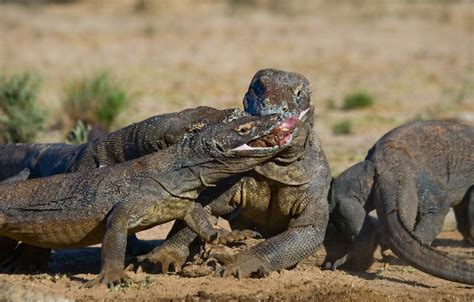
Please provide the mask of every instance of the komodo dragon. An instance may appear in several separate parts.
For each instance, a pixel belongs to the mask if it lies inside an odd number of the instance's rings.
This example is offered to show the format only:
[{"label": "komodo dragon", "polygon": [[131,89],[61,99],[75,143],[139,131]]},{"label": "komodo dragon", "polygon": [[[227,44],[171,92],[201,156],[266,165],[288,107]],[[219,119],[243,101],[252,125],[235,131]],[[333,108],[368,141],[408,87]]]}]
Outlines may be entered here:
[{"label": "komodo dragon", "polygon": [[234,109],[220,110],[204,106],[178,112],[158,115],[133,124],[87,143],[79,145],[59,144],[14,144],[0,145],[0,181],[17,175],[26,168],[30,170],[30,178],[36,178],[97,168],[131,160],[181,142],[186,134],[198,130],[208,124],[214,124],[243,115],[239,110]]},{"label": "komodo dragon", "polygon": [[[268,239],[254,247],[238,255],[228,264],[222,274],[243,277],[266,275],[270,271],[291,267],[314,252],[323,241],[328,219],[327,195],[330,182],[330,170],[318,138],[312,131],[314,109],[311,100],[311,89],[308,80],[300,74],[268,69],[256,73],[244,98],[245,111],[253,115],[263,115],[277,112],[292,116],[298,116],[304,120],[304,127],[297,133],[292,145],[270,161],[245,174],[229,178],[219,183],[216,188],[207,188],[198,199],[212,215],[219,216],[231,213],[236,209],[240,210],[239,216],[231,222],[232,228],[248,228],[256,230]],[[179,271],[198,243],[195,234],[181,223],[176,222],[166,241],[149,254],[138,257],[135,268],[154,272],[159,270],[166,272],[170,270]]]},{"label": "komodo dragon", "polygon": [[[243,115],[243,112],[235,109],[221,110],[203,106],[192,109],[187,109],[180,112],[155,116],[131,125],[90,142],[79,145],[59,144],[16,144],[0,145],[0,179],[4,183],[9,183],[26,179],[44,177],[58,174],[89,170],[134,159],[179,143],[183,140],[187,133],[199,131],[205,125],[214,124]],[[50,250],[23,244],[17,245],[16,241],[9,238],[0,238],[0,265],[3,271],[34,271],[43,269],[47,267]],[[135,240],[128,245],[134,249],[141,250],[141,246],[134,236],[130,237]]]},{"label": "komodo dragon", "polygon": [[220,234],[209,222],[201,205],[194,200],[204,188],[234,174],[247,171],[275,155],[289,145],[293,138],[292,131],[300,124],[296,118],[283,119],[277,116],[253,117],[249,116],[203,129],[200,133],[188,137],[181,143],[143,157],[117,165],[89,171],[58,175],[0,186],[0,235],[33,245],[46,248],[64,248],[84,246],[102,242],[102,268],[99,276],[85,285],[90,287],[101,283],[111,286],[124,281],[123,269],[127,234],[131,234],[174,219],[182,220],[205,241],[217,241]]},{"label": "komodo dragon", "polygon": [[[366,269],[373,261],[373,253],[376,246],[375,227],[382,244],[386,245],[398,256],[411,265],[429,274],[452,281],[470,284],[474,284],[474,266],[443,254],[431,248],[430,244],[441,230],[450,207],[454,208],[459,230],[466,240],[472,241],[474,232],[474,128],[457,123],[441,121],[427,121],[410,123],[394,129],[383,136],[368,153],[366,159],[345,171],[333,181],[330,193],[330,222],[335,225],[338,235],[353,243],[350,251],[340,258],[329,252],[324,265],[328,268],[336,268],[351,259],[358,268]],[[377,226],[366,214],[375,208],[381,224]]]}]

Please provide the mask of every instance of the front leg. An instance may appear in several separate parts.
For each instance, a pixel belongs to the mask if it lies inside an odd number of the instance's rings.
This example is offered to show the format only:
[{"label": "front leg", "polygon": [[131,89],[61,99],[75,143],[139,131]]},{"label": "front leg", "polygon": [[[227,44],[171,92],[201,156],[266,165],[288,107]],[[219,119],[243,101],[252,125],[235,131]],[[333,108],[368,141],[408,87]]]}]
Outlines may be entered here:
[{"label": "front leg", "polygon": [[323,268],[335,270],[344,264],[350,262],[351,269],[360,271],[368,269],[373,264],[374,260],[373,256],[379,242],[379,238],[377,232],[377,228],[378,222],[376,218],[367,215],[360,233],[351,241],[345,240],[341,234],[337,232],[335,232],[329,236],[329,229],[325,239],[326,257],[323,263]]},{"label": "front leg", "polygon": [[[246,251],[240,253],[229,263],[227,263],[222,271],[217,274],[223,276],[250,277],[261,277],[266,275],[272,271],[292,267],[300,261],[315,252],[323,241],[328,220],[328,215],[327,200],[317,198],[316,200],[312,198],[301,214],[291,220],[288,230],[269,239],[257,245]],[[302,196],[302,198],[309,198],[309,196]]]},{"label": "front leg", "polygon": [[[154,188],[143,186],[140,191],[140,197],[133,193],[128,196],[126,200],[117,204],[110,213],[106,225],[106,229],[102,247],[102,268],[99,276],[85,285],[87,287],[103,284],[112,287],[125,281],[124,268],[125,254],[127,242],[127,233],[130,228],[138,226],[143,223],[143,227],[153,226],[159,223],[177,219],[183,220],[186,224],[204,240],[209,242],[218,239],[218,232],[209,221],[206,213],[202,206],[192,200],[172,197],[168,193],[160,192],[157,197],[155,185]],[[150,190],[147,195],[146,189]]]},{"label": "front leg", "polygon": [[130,265],[130,268],[135,268],[140,271],[144,271],[148,273],[158,273],[179,272],[189,257],[199,252],[199,250],[202,245],[202,241],[192,229],[191,229],[182,221],[177,220],[173,225],[173,227],[165,241],[150,252],[144,255],[137,257],[135,263]]},{"label": "front leg", "polygon": [[[137,258],[137,269],[152,273],[159,272],[165,273],[171,270],[179,272],[189,257],[198,252],[203,243],[194,231],[181,221],[176,221],[173,226],[165,241],[151,252]],[[229,214],[236,208],[229,205],[230,200],[240,189],[240,183],[233,176],[223,182],[221,182],[217,188],[207,189],[201,194],[198,200],[200,204],[206,205],[204,208],[207,213],[207,218],[213,223],[217,222],[217,216]]]},{"label": "front leg", "polygon": [[[342,198],[335,206],[330,216],[330,221],[335,227],[335,231],[331,238],[326,238],[325,244],[328,248],[326,250],[326,257],[323,263],[323,268],[336,270],[336,269],[351,259],[353,255],[352,251],[356,252],[357,246],[371,238],[373,234],[367,229],[367,237],[365,234],[361,234],[365,226],[366,228],[370,228],[370,221],[363,206],[354,198]],[[339,248],[332,247],[334,245]]]},{"label": "front leg", "polygon": [[86,283],[84,287],[92,287],[97,285],[104,284],[110,288],[118,284],[125,282],[124,270],[124,265],[127,241],[127,232],[129,224],[130,213],[130,206],[126,203],[120,203],[115,206],[107,220],[106,225],[106,229],[102,245],[101,260],[101,271],[98,277]]}]

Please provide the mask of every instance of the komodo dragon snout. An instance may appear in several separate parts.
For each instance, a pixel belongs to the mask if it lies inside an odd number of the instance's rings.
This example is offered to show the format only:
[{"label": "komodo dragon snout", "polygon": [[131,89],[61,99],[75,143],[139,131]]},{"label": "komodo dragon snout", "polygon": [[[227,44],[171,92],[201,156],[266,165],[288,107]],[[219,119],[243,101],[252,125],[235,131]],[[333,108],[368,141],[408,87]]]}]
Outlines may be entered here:
[{"label": "komodo dragon snout", "polygon": [[[301,74],[272,69],[264,69],[258,71],[254,76],[250,84],[248,91],[245,95],[243,102],[245,111],[253,115],[266,115],[275,113],[279,113],[287,116],[292,116],[296,117],[306,110],[312,110],[313,106],[311,99],[311,89],[309,81]],[[312,113],[305,116],[312,117]]]}]

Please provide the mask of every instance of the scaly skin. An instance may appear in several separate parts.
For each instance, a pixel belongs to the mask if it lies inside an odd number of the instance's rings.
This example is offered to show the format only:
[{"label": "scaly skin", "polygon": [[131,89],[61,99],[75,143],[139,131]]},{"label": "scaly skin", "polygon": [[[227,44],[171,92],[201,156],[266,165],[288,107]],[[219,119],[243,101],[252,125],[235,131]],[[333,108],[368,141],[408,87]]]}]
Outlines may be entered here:
[{"label": "scaly skin", "polygon": [[[179,143],[183,140],[186,134],[198,131],[206,125],[219,123],[225,120],[244,115],[240,111],[231,109],[222,111],[209,107],[198,107],[193,109],[187,109],[180,112],[160,115],[152,117],[81,145],[55,144],[18,144],[0,145],[0,179],[2,184],[24,180],[28,178],[39,178],[59,174],[90,170],[100,167],[112,165],[137,158]],[[7,239],[3,240],[0,237],[0,246],[3,247],[0,256],[0,266],[3,271],[11,271],[18,272],[44,270],[47,266],[50,250],[21,244],[12,248],[13,241]],[[132,235],[129,239],[129,246],[137,251],[132,252],[133,255],[142,250],[144,246]],[[32,253],[36,257],[30,257]]]},{"label": "scaly skin", "polygon": [[[418,269],[438,277],[461,283],[474,284],[474,267],[468,264],[440,253],[430,247],[431,243],[442,228],[445,217],[451,206],[455,211],[459,230],[467,241],[472,241],[474,230],[474,151],[474,128],[457,123],[437,121],[411,123],[394,129],[382,137],[369,152],[365,160],[342,173],[332,184],[330,198],[331,220],[337,231],[336,235],[353,244],[344,256],[329,253],[325,265],[334,269],[351,259],[358,269],[364,269],[371,265],[377,240],[375,231],[382,243],[387,245],[396,255]],[[367,213],[374,209],[378,212],[379,224],[369,220]]]},{"label": "scaly skin", "polygon": [[[132,161],[91,171],[71,173],[7,184],[0,187],[0,235],[43,248],[64,248],[85,246],[102,242],[102,268],[99,276],[86,284],[90,286],[104,284],[111,286],[125,281],[123,270],[127,235],[176,219],[182,220],[206,242],[219,240],[219,233],[210,223],[202,206],[193,201],[204,188],[232,175],[245,172],[275,155],[291,143],[291,132],[296,126],[295,118],[283,120],[277,116],[245,117],[203,129],[201,133],[188,137],[181,143]],[[266,135],[275,136],[275,132],[284,133],[284,138],[278,136],[274,145],[263,148],[252,147],[242,150],[236,148]]]},{"label": "scaly skin", "polygon": [[57,144],[16,144],[0,145],[0,181],[16,175],[26,168],[30,170],[29,178],[36,178],[72,172],[83,171],[115,164],[134,159],[164,149],[169,146],[180,143],[188,132],[198,131],[204,126],[210,124],[216,124],[228,119],[242,115],[239,111],[234,109],[220,110],[203,106],[192,109],[187,109],[180,112],[164,114],[152,117],[140,122],[133,124],[87,143],[79,145]]},{"label": "scaly skin", "polygon": [[[267,163],[259,166],[253,171],[221,181],[216,188],[207,188],[197,200],[204,205],[207,212],[215,216],[222,216],[238,210],[240,215],[230,221],[232,228],[250,228],[262,234],[267,240],[245,252],[237,255],[231,262],[227,263],[220,275],[232,275],[241,277],[262,276],[271,271],[291,267],[314,252],[323,240],[328,219],[327,193],[329,189],[330,177],[329,167],[316,134],[311,131],[313,119],[313,106],[311,100],[311,91],[308,80],[300,74],[268,69],[257,72],[244,99],[244,107],[247,112],[254,115],[263,115],[277,112],[292,116],[297,116],[309,108],[305,116],[305,126],[297,133],[292,146]],[[155,271],[158,265],[165,273],[171,267],[178,272],[189,256],[197,238],[188,228],[183,228],[183,224],[178,222],[174,226],[166,241],[152,252],[138,258],[138,265],[146,271]]]}]

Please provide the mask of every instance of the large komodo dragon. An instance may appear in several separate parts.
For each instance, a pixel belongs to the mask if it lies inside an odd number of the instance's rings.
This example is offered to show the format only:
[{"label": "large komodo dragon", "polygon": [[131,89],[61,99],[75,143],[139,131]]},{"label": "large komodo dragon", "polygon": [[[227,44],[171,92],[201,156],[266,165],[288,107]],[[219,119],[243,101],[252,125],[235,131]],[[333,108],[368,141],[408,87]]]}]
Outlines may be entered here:
[{"label": "large komodo dragon", "polygon": [[[440,121],[428,121],[411,123],[394,129],[383,136],[368,153],[366,159],[345,171],[333,181],[330,194],[330,221],[335,227],[339,236],[352,243],[350,250],[342,257],[337,259],[341,254],[336,252],[327,256],[325,266],[335,268],[350,260],[359,268],[367,268],[373,261],[373,253],[376,246],[376,238],[389,247],[396,255],[413,266],[429,274],[452,281],[470,284],[474,284],[474,266],[436,251],[430,245],[442,228],[445,217],[451,207],[454,208],[459,230],[467,240],[472,242],[474,231],[474,128],[457,123]],[[381,225],[375,225],[366,213],[376,209]]]},{"label": "large komodo dragon", "polygon": [[102,265],[100,276],[86,284],[90,286],[102,283],[111,286],[124,280],[123,269],[127,234],[131,234],[174,219],[182,220],[205,241],[218,241],[220,234],[210,223],[202,206],[194,200],[204,188],[234,174],[248,171],[276,154],[290,144],[293,138],[292,132],[299,123],[295,118],[283,119],[277,116],[253,117],[249,116],[203,129],[199,134],[186,137],[183,142],[143,157],[117,165],[89,171],[58,175],[3,185],[0,189],[0,235],[44,248],[63,248],[84,246],[102,242]]},{"label": "large komodo dragon", "polygon": [[[211,215],[221,216],[240,209],[238,217],[230,221],[232,228],[247,228],[256,230],[268,239],[252,248],[237,255],[226,267],[222,274],[243,277],[264,275],[271,271],[291,267],[315,251],[323,240],[328,220],[328,210],[327,197],[330,181],[330,170],[317,136],[311,131],[313,122],[313,107],[309,82],[305,77],[299,74],[268,69],[257,72],[252,81],[244,99],[245,110],[252,115],[263,115],[277,112],[292,116],[299,116],[304,122],[304,128],[297,133],[292,145],[270,161],[245,174],[232,177],[221,182],[214,188],[207,188],[198,199]],[[199,242],[193,232],[177,221],[165,242],[150,253],[138,258],[138,265],[146,271],[179,271]]]},{"label": "large komodo dragon", "polygon": [[[87,143],[79,145],[57,144],[16,144],[0,145],[0,179],[5,183],[24,180],[28,178],[39,178],[58,174],[89,170],[112,165],[137,158],[179,143],[184,139],[185,135],[198,131],[206,125],[215,124],[241,116],[244,112],[232,109],[226,110],[219,110],[209,107],[198,107],[193,109],[187,109],[180,112],[155,116],[134,124]],[[19,243],[13,239],[0,237],[0,266],[3,271],[32,271],[41,270],[47,267],[50,250]],[[130,241],[132,249],[141,250],[143,246],[136,241]]]}]

